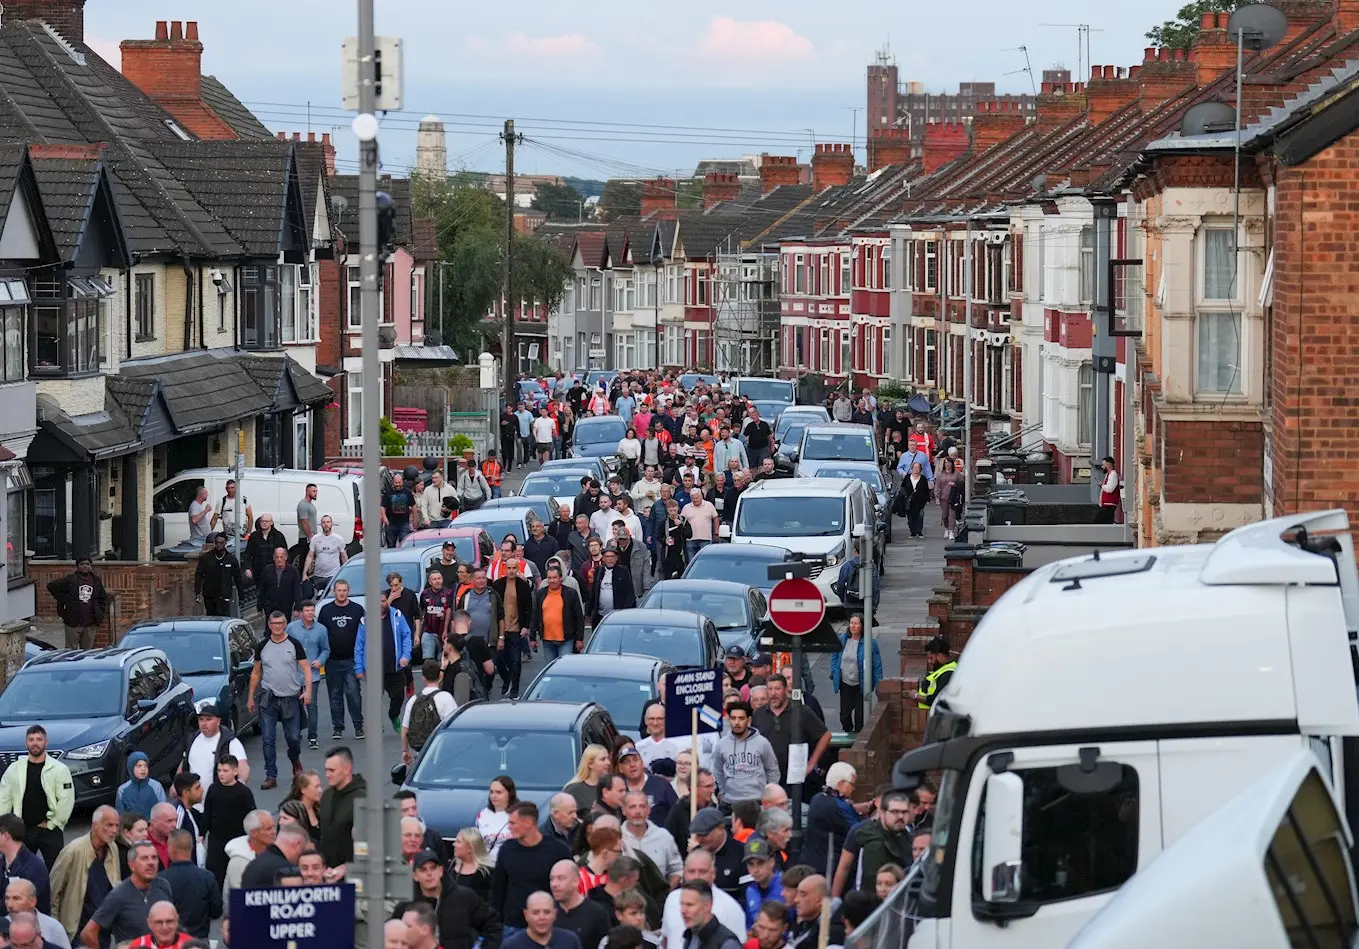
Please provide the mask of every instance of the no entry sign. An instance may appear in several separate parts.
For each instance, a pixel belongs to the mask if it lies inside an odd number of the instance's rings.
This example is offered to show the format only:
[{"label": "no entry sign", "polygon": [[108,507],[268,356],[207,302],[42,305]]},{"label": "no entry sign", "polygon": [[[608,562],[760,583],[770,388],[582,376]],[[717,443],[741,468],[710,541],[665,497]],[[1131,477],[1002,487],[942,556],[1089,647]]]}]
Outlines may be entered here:
[{"label": "no entry sign", "polygon": [[826,608],[824,596],[816,585],[808,579],[792,578],[779,581],[771,591],[768,602],[770,621],[781,631],[792,636],[802,636],[817,628],[824,618]]}]

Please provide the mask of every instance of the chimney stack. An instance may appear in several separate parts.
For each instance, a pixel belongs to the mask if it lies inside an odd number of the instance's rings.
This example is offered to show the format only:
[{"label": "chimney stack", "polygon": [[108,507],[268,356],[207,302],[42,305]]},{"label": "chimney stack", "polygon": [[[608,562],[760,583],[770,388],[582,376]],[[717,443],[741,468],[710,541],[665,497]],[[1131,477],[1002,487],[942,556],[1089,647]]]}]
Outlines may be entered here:
[{"label": "chimney stack", "polygon": [[1195,87],[1197,83],[1198,71],[1197,65],[1186,58],[1183,50],[1147,48],[1144,53],[1144,60],[1138,73],[1140,108],[1145,113]]},{"label": "chimney stack", "polygon": [[1042,85],[1037,105],[1039,129],[1043,131],[1049,131],[1062,127],[1086,111],[1087,103],[1085,87],[1083,83],[1046,83]]},{"label": "chimney stack", "polygon": [[909,162],[912,156],[912,148],[908,131],[901,128],[871,129],[868,142],[868,170],[870,174],[884,167]]},{"label": "chimney stack", "polygon": [[641,196],[639,213],[644,218],[655,213],[674,209],[676,205],[676,194],[675,183],[673,179],[658,177],[643,183]]},{"label": "chimney stack", "polygon": [[1139,100],[1140,88],[1131,71],[1122,67],[1104,66],[1093,66],[1090,81],[1087,85],[1087,99],[1090,118],[1093,124],[1098,124],[1125,107]]},{"label": "chimney stack", "polygon": [[952,162],[964,154],[969,149],[970,139],[966,126],[960,122],[929,123],[924,127],[923,142],[923,172],[930,173]]},{"label": "chimney stack", "polygon": [[1359,28],[1359,0],[1338,0],[1334,23],[1337,36],[1344,36]]},{"label": "chimney stack", "polygon": [[321,139],[327,176],[334,177],[336,173],[336,150],[331,141],[330,133],[322,133]]},{"label": "chimney stack", "polygon": [[801,171],[794,156],[772,156],[764,154],[759,169],[762,194],[766,194],[780,186],[793,186],[800,183]]},{"label": "chimney stack", "polygon": [[812,160],[812,182],[814,192],[819,192],[827,188],[846,185],[853,180],[855,162],[852,146],[843,144],[827,144],[817,143]]},{"label": "chimney stack", "polygon": [[1236,61],[1236,40],[1229,36],[1227,29],[1230,13],[1203,13],[1199,34],[1195,39],[1188,56],[1196,67],[1196,81],[1199,86],[1207,86],[1226,71],[1234,69]]},{"label": "chimney stack", "polygon": [[3,18],[5,22],[13,20],[40,20],[45,22],[70,43],[84,43],[84,14],[85,0],[3,0]]},{"label": "chimney stack", "polygon": [[710,172],[705,175],[703,193],[703,207],[705,211],[722,202],[732,200],[738,197],[740,192],[739,176],[735,174],[715,172]]},{"label": "chimney stack", "polygon": [[[189,23],[189,38],[185,37],[183,25],[180,21],[157,21],[154,40],[125,40],[121,42],[121,71],[126,78],[164,108],[166,102],[195,102],[201,99],[201,62],[203,47],[197,36],[197,23]],[[175,109],[167,108],[173,115]]]},{"label": "chimney stack", "polygon": [[1019,102],[1011,100],[990,100],[978,103],[972,124],[973,146],[979,153],[1000,144],[1025,128],[1028,120]]}]

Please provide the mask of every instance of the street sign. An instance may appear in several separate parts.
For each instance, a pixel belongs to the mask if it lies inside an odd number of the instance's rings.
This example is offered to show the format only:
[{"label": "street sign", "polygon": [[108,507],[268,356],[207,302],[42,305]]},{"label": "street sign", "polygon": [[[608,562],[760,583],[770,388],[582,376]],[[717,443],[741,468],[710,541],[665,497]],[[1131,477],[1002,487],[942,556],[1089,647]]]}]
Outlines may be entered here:
[{"label": "street sign", "polygon": [[286,946],[298,949],[316,949],[355,945],[355,888],[353,884],[326,884],[322,885],[231,890],[230,913],[232,943],[244,946]]},{"label": "street sign", "polygon": [[791,636],[802,636],[817,628],[825,617],[826,606],[824,596],[814,583],[807,579],[793,578],[779,581],[772,589],[768,599],[769,618],[779,630]]},{"label": "street sign", "polygon": [[705,734],[719,731],[722,713],[722,691],[721,684],[722,670],[720,666],[709,669],[694,669],[676,672],[667,676],[665,688],[665,708],[666,724],[665,733],[667,737],[689,737],[694,733],[695,711],[697,711],[697,734]]}]

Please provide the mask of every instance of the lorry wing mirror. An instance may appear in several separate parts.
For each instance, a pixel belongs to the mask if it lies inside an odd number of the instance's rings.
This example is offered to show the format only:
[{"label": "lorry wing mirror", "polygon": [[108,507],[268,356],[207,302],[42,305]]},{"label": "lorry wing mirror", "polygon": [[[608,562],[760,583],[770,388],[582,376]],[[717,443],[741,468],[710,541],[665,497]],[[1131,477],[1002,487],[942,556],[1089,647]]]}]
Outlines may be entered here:
[{"label": "lorry wing mirror", "polygon": [[1021,886],[1024,791],[1022,778],[1012,773],[991,774],[987,779],[985,801],[982,894],[985,901],[992,903],[1014,903],[1020,899]]}]

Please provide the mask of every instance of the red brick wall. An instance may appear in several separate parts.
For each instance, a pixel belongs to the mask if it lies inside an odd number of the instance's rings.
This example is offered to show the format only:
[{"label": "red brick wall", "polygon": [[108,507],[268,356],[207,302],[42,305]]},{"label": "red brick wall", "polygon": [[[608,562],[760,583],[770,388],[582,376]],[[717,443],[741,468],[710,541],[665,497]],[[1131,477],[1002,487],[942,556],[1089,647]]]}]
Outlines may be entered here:
[{"label": "red brick wall", "polygon": [[1163,456],[1164,498],[1169,503],[1259,504],[1262,495],[1263,425],[1257,422],[1221,421],[1206,419],[1201,421],[1167,420],[1163,425]]},{"label": "red brick wall", "polygon": [[1351,133],[1300,166],[1276,169],[1276,216],[1273,225],[1275,283],[1269,331],[1268,387],[1271,425],[1274,514],[1343,506],[1354,520],[1359,514],[1359,409],[1359,349],[1352,342],[1356,297],[1354,263],[1359,253],[1359,135]]},{"label": "red brick wall", "polygon": [[[193,581],[195,564],[191,562],[114,563],[101,561],[94,567],[110,597],[110,613],[97,640],[98,645],[107,645],[114,630],[120,633],[135,623],[151,618],[202,614],[201,608],[194,600]],[[55,601],[46,591],[47,582],[73,572],[74,564],[70,561],[29,561],[29,573],[37,585],[36,614],[39,619],[58,620]]]}]

